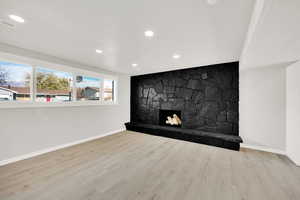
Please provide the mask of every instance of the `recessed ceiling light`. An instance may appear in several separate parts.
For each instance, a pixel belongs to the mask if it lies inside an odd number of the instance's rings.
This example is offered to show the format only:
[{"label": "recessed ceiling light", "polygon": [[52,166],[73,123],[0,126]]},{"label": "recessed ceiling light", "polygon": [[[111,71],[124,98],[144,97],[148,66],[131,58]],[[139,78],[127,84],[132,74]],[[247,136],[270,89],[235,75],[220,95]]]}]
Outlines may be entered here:
[{"label": "recessed ceiling light", "polygon": [[176,59],[178,59],[182,56],[178,54],[177,54],[173,54],[173,58]]},{"label": "recessed ceiling light", "polygon": [[134,64],[133,62],[132,67],[137,67],[139,65],[135,63]]},{"label": "recessed ceiling light", "polygon": [[215,5],[217,2],[217,0],[207,0],[207,3],[210,5]]},{"label": "recessed ceiling light", "polygon": [[104,52],[102,50],[96,49],[96,53],[102,54]]},{"label": "recessed ceiling light", "polygon": [[11,19],[15,21],[20,23],[24,23],[25,21],[22,17],[15,15],[9,15],[10,19]]},{"label": "recessed ceiling light", "polygon": [[153,37],[154,36],[154,32],[150,30],[148,30],[144,32],[145,36],[148,37]]}]

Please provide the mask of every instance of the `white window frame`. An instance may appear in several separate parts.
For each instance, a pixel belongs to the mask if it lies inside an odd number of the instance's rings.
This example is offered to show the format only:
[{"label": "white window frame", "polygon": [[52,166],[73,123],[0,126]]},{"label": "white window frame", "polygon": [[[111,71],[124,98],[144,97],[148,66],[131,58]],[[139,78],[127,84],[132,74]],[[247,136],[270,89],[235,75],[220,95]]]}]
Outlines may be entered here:
[{"label": "white window frame", "polygon": [[[114,102],[116,98],[116,94],[115,89],[116,91],[116,87],[117,83],[116,85],[116,80],[111,78],[107,78],[103,79],[102,88],[103,90],[102,95],[103,101],[107,104],[112,104]],[[113,90],[114,92],[113,97],[113,101],[104,101],[104,81],[105,79],[108,80],[113,80],[114,82],[113,88],[114,86]]]},{"label": "white window frame", "polygon": [[[0,60],[2,61],[14,63],[27,65],[32,67],[31,75],[30,88],[30,95],[31,97],[29,101],[6,101],[0,102],[0,109],[5,108],[15,108],[38,107],[59,107],[88,106],[111,105],[118,105],[117,90],[118,77],[114,75],[109,75],[91,71],[81,69],[72,67],[65,65],[54,63],[49,62],[36,59],[5,53],[0,52]],[[56,70],[72,74],[73,78],[72,93],[72,101],[68,102],[35,102],[36,92],[36,68],[44,68],[49,69]],[[76,101],[76,75],[92,77],[101,79],[100,92],[100,99],[91,101]],[[115,81],[114,88],[114,101],[104,101],[104,92],[103,88],[104,84],[104,79],[110,79]]]}]

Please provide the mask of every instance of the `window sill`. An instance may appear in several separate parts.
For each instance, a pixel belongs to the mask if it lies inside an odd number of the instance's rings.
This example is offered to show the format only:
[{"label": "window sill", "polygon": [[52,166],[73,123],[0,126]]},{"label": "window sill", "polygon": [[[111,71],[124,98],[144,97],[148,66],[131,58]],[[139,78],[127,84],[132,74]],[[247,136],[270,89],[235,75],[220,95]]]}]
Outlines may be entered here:
[{"label": "window sill", "polygon": [[79,102],[47,102],[49,103],[43,102],[0,102],[0,109],[15,108],[31,108],[50,107],[71,107],[90,106],[104,106],[111,105],[109,106],[120,105],[116,102],[92,102],[86,101],[88,102],[83,102],[77,101]]}]

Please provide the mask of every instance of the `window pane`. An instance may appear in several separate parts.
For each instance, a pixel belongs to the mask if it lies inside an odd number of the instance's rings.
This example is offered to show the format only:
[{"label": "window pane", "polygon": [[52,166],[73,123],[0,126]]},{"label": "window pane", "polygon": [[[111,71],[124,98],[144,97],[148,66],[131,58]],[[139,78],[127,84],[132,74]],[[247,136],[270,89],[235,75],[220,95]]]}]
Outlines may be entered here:
[{"label": "window pane", "polygon": [[100,98],[100,90],[101,80],[98,78],[89,77],[85,76],[76,76],[76,88],[77,100],[81,101],[92,100],[99,100]]},{"label": "window pane", "polygon": [[36,96],[36,101],[41,102],[62,102],[71,101],[72,99],[72,74],[64,72],[49,69],[43,68],[37,68],[36,73],[36,89],[37,93]]},{"label": "window pane", "polygon": [[31,97],[30,94],[30,83],[31,77],[32,67],[27,65],[11,63],[10,62],[0,61],[0,101],[29,101]]},{"label": "window pane", "polygon": [[104,80],[104,100],[107,101],[113,101],[114,99],[114,81],[112,80]]}]

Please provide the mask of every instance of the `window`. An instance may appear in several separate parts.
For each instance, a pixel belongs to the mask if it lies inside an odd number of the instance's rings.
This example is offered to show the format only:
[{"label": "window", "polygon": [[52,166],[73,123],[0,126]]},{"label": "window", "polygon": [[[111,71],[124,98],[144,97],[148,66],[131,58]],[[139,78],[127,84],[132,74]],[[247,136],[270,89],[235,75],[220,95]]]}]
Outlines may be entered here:
[{"label": "window", "polygon": [[72,74],[55,70],[43,68],[37,68],[36,71],[36,101],[39,102],[61,102],[72,101],[72,78],[73,80]]},{"label": "window", "polygon": [[[0,108],[10,107],[61,106],[72,106],[95,105],[115,103],[116,101],[115,89],[116,85],[116,79],[112,76],[99,74],[95,72],[74,68],[67,66],[56,66],[52,68],[51,63],[45,62],[38,60],[32,60],[27,58],[14,56],[3,54],[0,51],[0,56],[15,60],[19,59],[29,64],[21,64],[8,61],[0,61]],[[33,65],[31,61],[36,64],[38,65]]]},{"label": "window", "polygon": [[114,80],[109,80],[105,79],[104,82],[104,101],[114,101]]},{"label": "window", "polygon": [[76,99],[79,101],[96,100],[100,100],[100,92],[101,80],[102,79],[98,78],[83,76],[76,76],[76,85],[75,83],[76,91]]},{"label": "window", "polygon": [[32,67],[27,65],[21,64],[17,64],[8,62],[0,61],[0,101],[27,101],[31,100],[31,93],[30,89],[31,81]]}]

